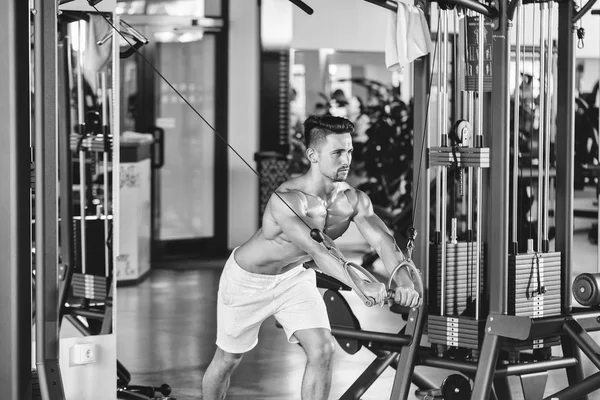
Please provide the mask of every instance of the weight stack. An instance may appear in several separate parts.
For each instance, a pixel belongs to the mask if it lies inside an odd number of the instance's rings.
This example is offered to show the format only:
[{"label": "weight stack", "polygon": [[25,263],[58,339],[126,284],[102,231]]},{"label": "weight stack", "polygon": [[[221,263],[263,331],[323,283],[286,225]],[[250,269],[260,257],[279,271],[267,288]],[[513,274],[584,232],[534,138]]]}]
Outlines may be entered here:
[{"label": "weight stack", "polygon": [[[86,240],[85,246],[86,256],[86,274],[100,276],[106,278],[105,253],[105,246],[107,246],[107,236],[104,231],[104,221],[101,217],[91,216],[86,216],[85,224]],[[75,216],[73,226],[74,242],[76,257],[76,262],[73,269],[74,273],[82,273],[81,250],[81,216]],[[109,274],[112,270],[112,260],[110,248],[109,249]],[[109,220],[109,225],[112,224],[112,220]]]},{"label": "weight stack", "polygon": [[550,253],[509,255],[508,286],[508,314],[518,316],[527,316],[531,318],[538,318],[557,315],[561,315],[561,253],[557,252]]},{"label": "weight stack", "polygon": [[433,246],[437,257],[432,257],[432,262],[436,263],[431,267],[436,269],[436,275],[432,274],[432,279],[435,275],[435,282],[429,286],[436,288],[435,304],[438,314],[441,309],[442,283],[445,284],[445,315],[462,315],[466,313],[470,316],[475,317],[474,310],[471,310],[470,301],[482,297],[485,279],[484,280],[485,247],[482,243],[480,258],[480,279],[479,296],[477,295],[476,284],[476,256],[477,250],[475,242],[460,242],[454,244],[449,242],[446,246],[446,267],[445,282],[442,282],[441,266],[442,258],[442,246],[439,244]]},{"label": "weight stack", "polygon": [[479,349],[484,336],[484,331],[486,320],[475,320],[474,318],[462,316],[443,316],[429,315],[427,326],[428,338],[430,343],[443,345],[451,347],[457,347],[469,349]]}]

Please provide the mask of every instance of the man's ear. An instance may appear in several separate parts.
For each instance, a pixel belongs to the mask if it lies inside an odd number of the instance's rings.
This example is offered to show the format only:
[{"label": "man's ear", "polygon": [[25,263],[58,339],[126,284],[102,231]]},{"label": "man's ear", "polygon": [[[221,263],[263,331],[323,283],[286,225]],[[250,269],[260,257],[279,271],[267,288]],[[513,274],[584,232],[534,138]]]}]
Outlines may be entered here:
[{"label": "man's ear", "polygon": [[306,149],[306,155],[308,159],[311,163],[315,163],[318,161],[317,158],[317,153],[315,149],[310,147]]}]

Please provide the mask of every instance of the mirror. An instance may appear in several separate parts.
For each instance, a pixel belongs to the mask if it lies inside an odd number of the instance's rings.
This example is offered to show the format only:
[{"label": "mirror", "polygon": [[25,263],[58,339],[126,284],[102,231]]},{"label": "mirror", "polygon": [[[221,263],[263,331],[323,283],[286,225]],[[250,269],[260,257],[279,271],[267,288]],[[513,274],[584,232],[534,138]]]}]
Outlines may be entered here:
[{"label": "mirror", "polygon": [[63,278],[60,283],[61,337],[98,335],[112,333],[114,316],[112,301],[114,282],[113,278],[115,231],[113,230],[119,185],[114,185],[115,168],[119,162],[119,135],[113,135],[118,129],[118,82],[118,64],[114,60],[116,52],[113,36],[113,29],[108,21],[115,23],[112,13],[101,14],[76,11],[62,11],[59,16],[58,55],[58,90],[60,211],[59,240],[61,263]]}]

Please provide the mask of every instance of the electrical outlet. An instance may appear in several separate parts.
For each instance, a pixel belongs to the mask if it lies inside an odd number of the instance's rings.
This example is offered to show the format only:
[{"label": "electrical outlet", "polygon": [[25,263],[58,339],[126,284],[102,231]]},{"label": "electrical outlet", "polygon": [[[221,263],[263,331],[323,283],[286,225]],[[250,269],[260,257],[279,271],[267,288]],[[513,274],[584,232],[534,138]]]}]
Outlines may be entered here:
[{"label": "electrical outlet", "polygon": [[71,355],[71,365],[81,365],[88,364],[96,362],[97,354],[97,349],[96,344],[90,343],[85,343],[81,344],[77,344],[71,347],[70,351]]}]

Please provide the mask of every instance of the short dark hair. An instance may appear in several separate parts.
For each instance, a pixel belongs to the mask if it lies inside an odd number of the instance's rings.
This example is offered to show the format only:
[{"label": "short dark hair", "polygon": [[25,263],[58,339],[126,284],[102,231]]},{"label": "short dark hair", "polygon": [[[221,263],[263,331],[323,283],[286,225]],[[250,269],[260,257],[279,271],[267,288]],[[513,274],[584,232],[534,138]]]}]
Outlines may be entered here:
[{"label": "short dark hair", "polygon": [[305,120],[304,124],[305,140],[306,146],[309,147],[314,148],[326,139],[329,134],[354,133],[354,124],[346,118],[327,115],[322,117],[316,116],[311,116]]}]

